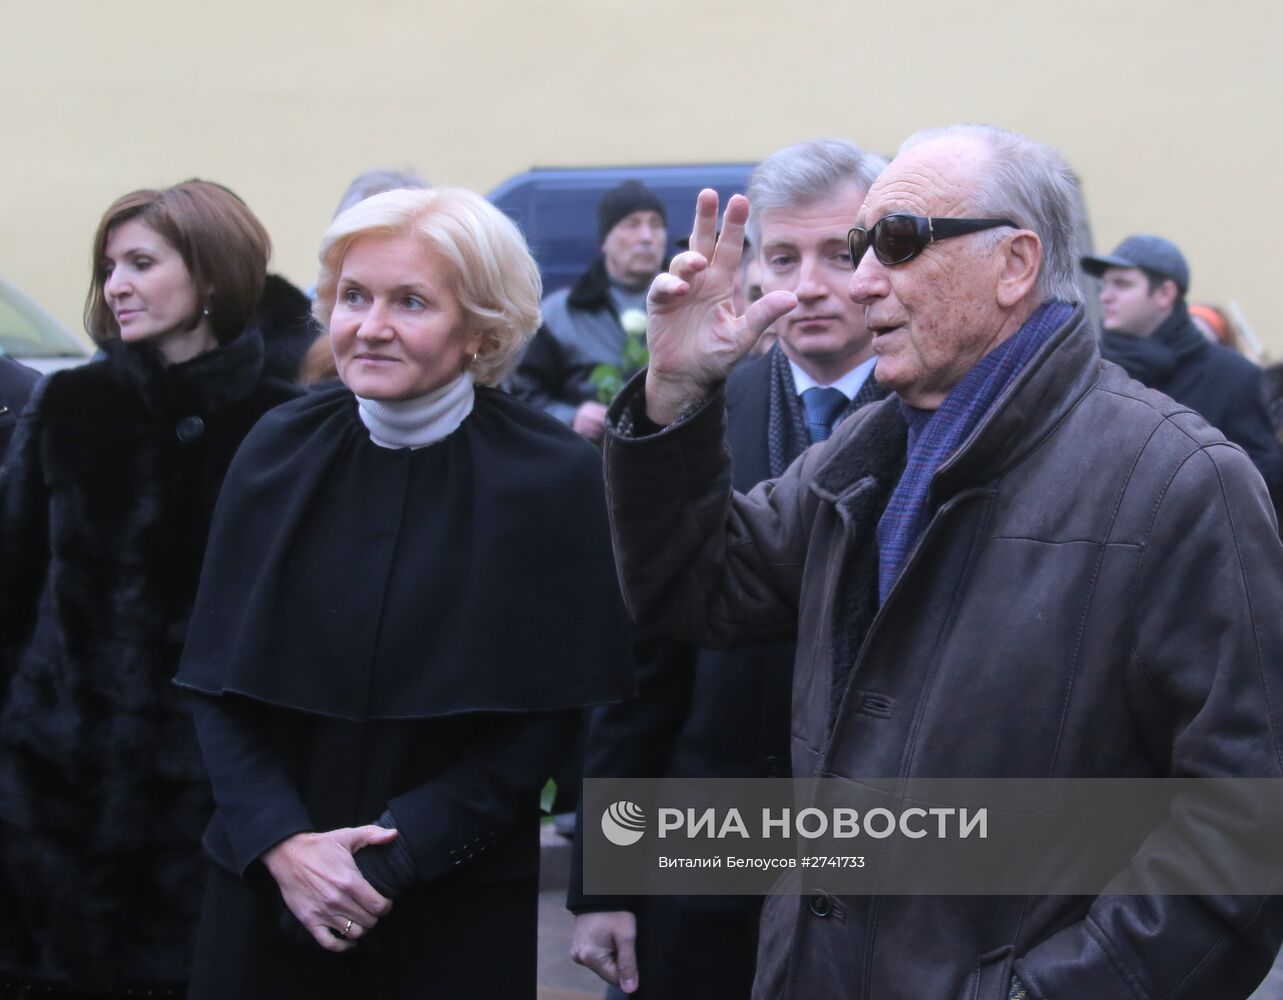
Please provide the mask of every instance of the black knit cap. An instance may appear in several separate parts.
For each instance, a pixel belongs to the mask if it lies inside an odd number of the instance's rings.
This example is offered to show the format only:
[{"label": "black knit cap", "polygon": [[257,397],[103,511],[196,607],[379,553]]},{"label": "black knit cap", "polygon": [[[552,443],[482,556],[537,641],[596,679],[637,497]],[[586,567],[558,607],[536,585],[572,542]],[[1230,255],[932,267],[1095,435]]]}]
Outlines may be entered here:
[{"label": "black knit cap", "polygon": [[634,212],[643,211],[653,211],[659,214],[666,227],[667,223],[664,204],[653,190],[639,180],[631,179],[622,182],[604,193],[598,205],[599,228],[598,241],[603,242],[611,230],[623,219]]}]

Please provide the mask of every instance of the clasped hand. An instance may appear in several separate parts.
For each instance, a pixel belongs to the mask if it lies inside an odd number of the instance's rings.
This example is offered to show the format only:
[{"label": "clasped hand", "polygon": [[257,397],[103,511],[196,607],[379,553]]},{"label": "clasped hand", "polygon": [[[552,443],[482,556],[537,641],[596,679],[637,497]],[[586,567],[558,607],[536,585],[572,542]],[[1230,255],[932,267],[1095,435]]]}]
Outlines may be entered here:
[{"label": "clasped hand", "polygon": [[285,904],[322,948],[339,953],[347,951],[384,916],[392,909],[392,902],[377,892],[363,877],[352,856],[363,847],[390,842],[398,833],[394,830],[374,825],[325,832],[296,834],[279,843],[262,855],[264,863],[279,886]]},{"label": "clasped hand", "polygon": [[668,271],[656,276],[647,298],[649,364],[645,385],[647,417],[655,423],[665,426],[708,395],[749,351],[768,327],[796,306],[797,300],[791,292],[769,292],[737,317],[732,306],[732,290],[743,252],[744,230],[750,203],[741,195],[733,195],[727,205],[719,238],[717,232],[718,192],[706,188],[699,194],[689,250],[674,257]]}]

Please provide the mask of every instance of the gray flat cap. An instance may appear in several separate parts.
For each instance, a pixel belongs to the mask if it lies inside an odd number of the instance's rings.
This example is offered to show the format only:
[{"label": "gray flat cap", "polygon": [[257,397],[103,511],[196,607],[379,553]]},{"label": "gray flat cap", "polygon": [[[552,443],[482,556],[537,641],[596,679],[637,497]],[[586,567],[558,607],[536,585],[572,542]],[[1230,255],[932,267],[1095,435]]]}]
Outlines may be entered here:
[{"label": "gray flat cap", "polygon": [[1109,256],[1085,256],[1081,258],[1081,266],[1087,274],[1098,277],[1109,267],[1138,268],[1175,282],[1183,295],[1188,289],[1190,277],[1188,265],[1180,249],[1169,240],[1154,235],[1138,234],[1127,236]]}]

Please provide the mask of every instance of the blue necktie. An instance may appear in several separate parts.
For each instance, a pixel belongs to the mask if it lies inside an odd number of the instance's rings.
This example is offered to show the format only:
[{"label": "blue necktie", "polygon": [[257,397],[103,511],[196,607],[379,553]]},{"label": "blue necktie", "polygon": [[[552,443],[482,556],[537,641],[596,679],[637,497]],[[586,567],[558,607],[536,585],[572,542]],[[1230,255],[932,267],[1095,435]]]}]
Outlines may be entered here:
[{"label": "blue necktie", "polygon": [[807,428],[811,443],[816,443],[827,440],[839,416],[849,404],[849,399],[838,389],[831,387],[825,388],[813,387],[804,391],[801,396],[806,418]]}]

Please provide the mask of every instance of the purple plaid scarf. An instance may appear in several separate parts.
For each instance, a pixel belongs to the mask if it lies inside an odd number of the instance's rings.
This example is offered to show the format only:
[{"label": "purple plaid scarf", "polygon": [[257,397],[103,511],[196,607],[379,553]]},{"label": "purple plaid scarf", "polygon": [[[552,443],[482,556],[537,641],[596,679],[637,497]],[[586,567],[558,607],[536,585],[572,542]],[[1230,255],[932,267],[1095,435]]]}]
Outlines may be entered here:
[{"label": "purple plaid scarf", "polygon": [[932,514],[926,505],[931,481],[938,468],[959,448],[1035,354],[1072,314],[1072,305],[1055,301],[1042,304],[1014,335],[984,356],[951,390],[935,413],[913,409],[901,403],[909,428],[907,465],[878,523],[877,536],[879,555],[879,602],[884,603],[914,545]]}]

